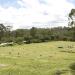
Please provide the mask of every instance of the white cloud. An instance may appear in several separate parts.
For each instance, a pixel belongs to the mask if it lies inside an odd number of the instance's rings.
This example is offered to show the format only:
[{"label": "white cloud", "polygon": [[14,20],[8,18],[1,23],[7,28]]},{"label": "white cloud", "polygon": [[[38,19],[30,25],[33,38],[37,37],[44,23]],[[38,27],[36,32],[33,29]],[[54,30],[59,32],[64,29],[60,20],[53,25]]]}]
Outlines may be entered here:
[{"label": "white cloud", "polygon": [[[45,2],[43,4],[41,1],[41,4],[39,0],[17,0],[17,1],[21,6],[22,7],[18,9],[14,7],[4,8],[3,9],[0,5],[0,21],[5,22],[13,23],[14,28],[25,27],[37,26],[38,28],[38,26],[42,27],[43,26],[44,28],[43,24],[48,24],[54,21],[60,22],[58,21],[63,21],[67,20],[67,17],[66,17],[72,8],[74,8],[73,4],[70,3],[66,0],[40,0]],[[57,25],[61,24],[59,25],[63,25],[65,24],[66,26],[66,23],[61,23],[63,24],[59,23],[54,23],[54,24],[52,23],[54,26]],[[38,24],[39,22],[39,26]]]}]

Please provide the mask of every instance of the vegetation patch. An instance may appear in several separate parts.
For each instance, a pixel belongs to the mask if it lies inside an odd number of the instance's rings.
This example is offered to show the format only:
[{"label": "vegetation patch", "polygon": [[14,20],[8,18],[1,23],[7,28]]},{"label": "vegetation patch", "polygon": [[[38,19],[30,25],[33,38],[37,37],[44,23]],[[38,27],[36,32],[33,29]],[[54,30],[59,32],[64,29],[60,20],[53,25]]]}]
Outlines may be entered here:
[{"label": "vegetation patch", "polygon": [[[68,69],[70,69],[69,66],[74,60],[75,62],[75,53],[69,52],[71,53],[65,52],[60,52],[63,51],[71,51],[69,50],[75,51],[75,47],[73,48],[68,48],[68,45],[73,44],[75,44],[74,42],[70,42],[58,41],[53,41],[53,42],[37,43],[33,44],[35,43],[29,44],[16,45],[10,46],[0,47],[0,64],[1,62],[0,67],[0,75],[52,75],[56,74],[65,75],[69,75],[69,71],[71,73],[72,71]],[[61,46],[64,48],[57,48]],[[9,64],[11,65],[8,65]]]}]

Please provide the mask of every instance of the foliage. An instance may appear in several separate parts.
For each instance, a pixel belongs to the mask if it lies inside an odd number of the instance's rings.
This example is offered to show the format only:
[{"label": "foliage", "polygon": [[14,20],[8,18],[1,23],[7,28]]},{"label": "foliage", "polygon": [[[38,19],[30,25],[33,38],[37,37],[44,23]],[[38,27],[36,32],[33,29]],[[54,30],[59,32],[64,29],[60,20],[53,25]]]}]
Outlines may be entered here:
[{"label": "foliage", "polygon": [[2,37],[3,37],[5,30],[6,32],[6,26],[5,28],[4,24],[0,24],[0,42]]},{"label": "foliage", "polygon": [[24,38],[22,37],[17,37],[16,39],[15,37],[15,42],[18,44],[23,44],[23,42]]},{"label": "foliage", "polygon": [[75,70],[75,63],[72,63],[70,66],[71,71],[72,70]]},{"label": "foliage", "polygon": [[46,28],[37,28],[33,27],[30,29],[18,29],[11,31],[12,30],[4,32],[3,36],[1,36],[1,41],[0,42],[11,42],[9,41],[16,42],[17,43],[21,41],[22,43],[22,41],[26,41],[28,43],[33,43],[37,42],[37,43],[49,41],[55,41],[53,40],[57,41],[57,40],[61,41],[59,40],[63,41],[61,40],[66,41],[75,41],[74,36],[75,38],[75,35],[74,28],[63,27],[49,28],[44,29]]},{"label": "foliage", "polygon": [[71,70],[72,75],[75,75],[75,63],[72,63],[69,67]]}]

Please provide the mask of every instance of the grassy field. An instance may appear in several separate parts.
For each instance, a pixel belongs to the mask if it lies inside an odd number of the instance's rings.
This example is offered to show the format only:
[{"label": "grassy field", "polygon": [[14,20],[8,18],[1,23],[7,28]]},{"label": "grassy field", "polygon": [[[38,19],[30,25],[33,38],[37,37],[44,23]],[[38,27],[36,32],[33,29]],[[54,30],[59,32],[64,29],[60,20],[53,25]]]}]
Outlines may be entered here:
[{"label": "grassy field", "polygon": [[[58,71],[60,71],[63,73],[60,75],[71,75],[69,71],[69,65],[74,62],[75,62],[75,44],[74,42],[70,42],[56,41],[54,42],[39,43],[31,44],[19,45],[4,47],[0,47],[0,75],[56,75],[54,74]],[[61,47],[63,48],[60,48]]]}]

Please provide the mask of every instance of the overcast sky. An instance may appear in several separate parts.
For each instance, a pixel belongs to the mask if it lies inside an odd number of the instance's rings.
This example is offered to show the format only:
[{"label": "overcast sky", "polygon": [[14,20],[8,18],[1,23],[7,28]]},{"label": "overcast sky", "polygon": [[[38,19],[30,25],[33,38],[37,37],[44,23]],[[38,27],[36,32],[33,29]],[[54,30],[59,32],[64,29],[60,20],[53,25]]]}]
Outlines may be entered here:
[{"label": "overcast sky", "polygon": [[67,20],[68,14],[72,8],[75,8],[75,0],[0,0],[0,23],[5,23],[6,25],[8,24],[13,25],[13,27],[14,29],[19,28],[29,28],[34,26],[35,27],[47,27],[62,26],[67,26]]}]

